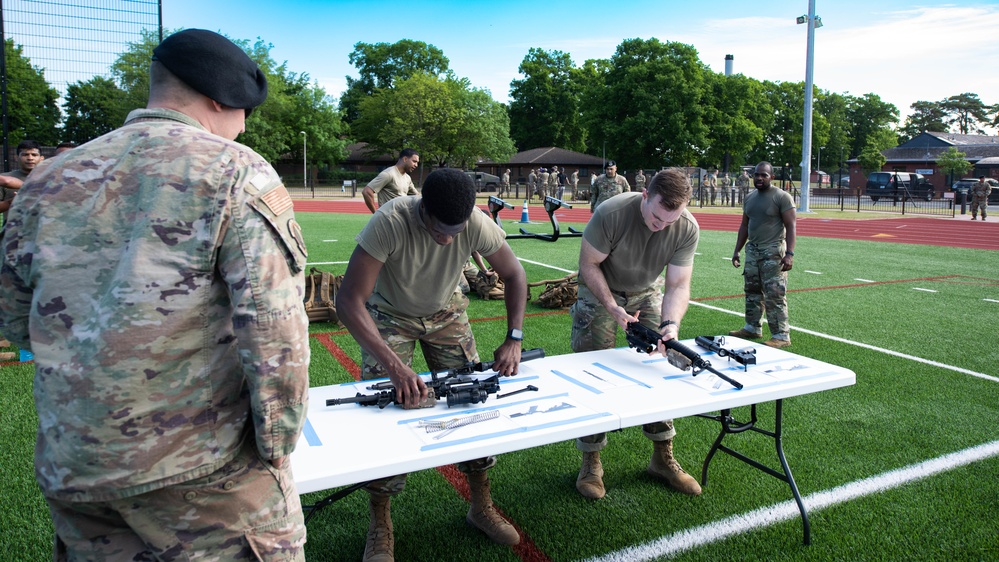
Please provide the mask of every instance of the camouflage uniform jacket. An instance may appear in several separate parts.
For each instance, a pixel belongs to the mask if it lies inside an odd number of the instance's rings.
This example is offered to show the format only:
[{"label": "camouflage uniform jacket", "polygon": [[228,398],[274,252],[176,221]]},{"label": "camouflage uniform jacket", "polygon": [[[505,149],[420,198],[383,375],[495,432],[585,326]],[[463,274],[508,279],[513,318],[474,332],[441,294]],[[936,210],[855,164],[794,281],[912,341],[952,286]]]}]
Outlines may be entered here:
[{"label": "camouflage uniform jacket", "polygon": [[991,186],[987,183],[975,182],[970,189],[970,195],[973,199],[977,199],[980,201],[986,201],[991,193]]},{"label": "camouflage uniform jacket", "polygon": [[590,195],[590,201],[591,211],[596,209],[599,204],[618,194],[631,191],[630,185],[622,175],[617,174],[612,178],[608,178],[606,174],[602,174],[596,179]]},{"label": "camouflage uniform jacket", "polygon": [[210,133],[186,115],[164,108],[131,111],[124,126],[74,150],[71,157],[36,170],[21,190],[4,238],[0,288],[5,296],[0,305],[0,326],[7,338],[35,353],[34,397],[39,420],[35,463],[37,480],[46,496],[71,501],[103,501],[127,497],[211,474],[236,456],[244,439],[254,439],[261,458],[274,459],[291,454],[304,424],[308,397],[308,321],[303,304],[305,249],[287,192],[272,167],[249,148]]}]

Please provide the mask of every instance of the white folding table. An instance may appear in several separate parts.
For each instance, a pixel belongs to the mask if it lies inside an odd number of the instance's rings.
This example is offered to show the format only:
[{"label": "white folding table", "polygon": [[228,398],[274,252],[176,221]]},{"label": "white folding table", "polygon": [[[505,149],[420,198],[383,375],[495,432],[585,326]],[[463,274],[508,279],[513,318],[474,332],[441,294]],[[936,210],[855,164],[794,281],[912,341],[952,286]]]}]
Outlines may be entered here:
[{"label": "white folding table", "polygon": [[[702,483],[706,483],[708,464],[717,451],[725,452],[788,483],[802,515],[805,545],[810,542],[810,531],[806,512],[783,451],[781,437],[783,399],[853,385],[856,374],[844,368],[729,336],[723,345],[730,350],[754,347],[757,363],[743,365],[696,346],[693,339],[682,342],[709,360],[714,368],[744,385],[740,390],[706,370],[696,375],[676,369],[660,356],[645,355],[628,348],[547,357],[521,363],[518,376],[500,378],[501,390],[481,403],[448,407],[442,402],[433,408],[406,410],[391,404],[384,408],[353,404],[326,406],[328,399],[374,393],[366,388],[376,380],[312,388],[306,427],[291,459],[299,493],[350,486],[313,507],[313,511],[372,480],[674,418],[698,415],[719,421],[722,428],[702,467]],[[783,471],[776,471],[723,445],[725,435],[749,430],[773,438]],[[757,404],[776,401],[774,432],[755,427]],[[440,432],[426,426],[445,420],[468,421],[472,415],[487,419]],[[731,408],[752,406],[751,421],[738,423],[731,415]],[[538,388],[496,400],[495,396],[530,386]],[[495,373],[474,374],[481,380]]]}]

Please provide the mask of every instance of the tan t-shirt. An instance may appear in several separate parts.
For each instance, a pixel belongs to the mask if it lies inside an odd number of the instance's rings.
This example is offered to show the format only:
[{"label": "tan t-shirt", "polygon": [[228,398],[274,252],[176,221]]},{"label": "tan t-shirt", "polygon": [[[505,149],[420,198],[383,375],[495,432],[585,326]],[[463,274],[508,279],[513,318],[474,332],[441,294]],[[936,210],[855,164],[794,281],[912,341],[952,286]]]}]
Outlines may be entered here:
[{"label": "tan t-shirt", "polygon": [[375,283],[374,292],[368,302],[380,306],[386,306],[392,311],[406,317],[425,317],[444,308],[456,289],[464,267],[474,251],[486,257],[496,253],[505,243],[505,232],[478,209],[473,210],[464,231],[455,236],[451,244],[443,247],[434,241],[419,215],[420,196],[395,198],[379,208],[356,239],[360,246],[383,265]]},{"label": "tan t-shirt", "polygon": [[598,207],[584,230],[583,238],[598,251],[610,255],[599,265],[611,291],[637,292],[649,288],[668,265],[691,266],[699,237],[699,224],[686,208],[677,221],[659,232],[653,232],[644,223],[641,212],[642,193],[628,192],[611,198]]},{"label": "tan t-shirt", "polygon": [[379,206],[383,205],[395,198],[410,195],[419,195],[409,174],[403,173],[394,165],[380,172],[372,181],[367,184],[377,195]]},{"label": "tan t-shirt", "polygon": [[772,186],[763,192],[755,189],[748,193],[744,202],[744,214],[749,217],[748,230],[748,242],[760,246],[768,245],[784,240],[786,234],[782,214],[795,206],[792,196],[787,192]]}]

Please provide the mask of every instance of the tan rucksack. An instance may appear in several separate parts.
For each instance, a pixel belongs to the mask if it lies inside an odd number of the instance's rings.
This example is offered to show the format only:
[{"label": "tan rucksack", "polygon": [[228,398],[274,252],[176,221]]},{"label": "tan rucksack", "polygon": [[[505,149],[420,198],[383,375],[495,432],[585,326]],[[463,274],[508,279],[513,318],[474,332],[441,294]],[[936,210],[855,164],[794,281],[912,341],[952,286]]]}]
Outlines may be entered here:
[{"label": "tan rucksack", "polygon": [[567,308],[576,302],[577,298],[578,281],[577,277],[578,273],[574,272],[560,279],[546,280],[528,284],[528,287],[536,287],[544,285],[545,288],[534,303],[546,308]]},{"label": "tan rucksack", "polygon": [[336,294],[343,280],[343,275],[334,276],[332,273],[320,271],[312,267],[305,280],[305,297],[304,302],[310,323],[317,322],[328,322],[340,325],[335,306]]}]

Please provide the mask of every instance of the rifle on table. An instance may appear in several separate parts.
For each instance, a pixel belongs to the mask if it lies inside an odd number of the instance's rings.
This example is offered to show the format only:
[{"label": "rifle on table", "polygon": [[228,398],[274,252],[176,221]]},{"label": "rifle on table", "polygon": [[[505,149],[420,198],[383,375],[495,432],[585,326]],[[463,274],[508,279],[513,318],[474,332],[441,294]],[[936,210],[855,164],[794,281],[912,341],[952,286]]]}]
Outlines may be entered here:
[{"label": "rifle on table", "polygon": [[[469,362],[460,367],[439,371],[431,371],[429,380],[423,380],[428,389],[428,399],[417,407],[433,407],[439,399],[446,399],[448,407],[461,404],[475,404],[486,401],[488,395],[499,393],[499,374],[483,379],[477,379],[469,375],[476,372],[484,372],[492,369],[495,361],[486,362]],[[383,408],[392,403],[396,403],[396,389],[390,380],[367,386],[367,390],[378,391],[372,394],[357,393],[354,397],[327,399],[326,406],[355,403],[365,406],[376,406]],[[521,352],[521,362],[542,358],[546,355],[541,347]],[[524,392],[539,390],[535,386],[529,385],[522,389],[504,394],[497,394],[497,399]]]},{"label": "rifle on table", "polygon": [[[684,371],[692,367],[692,375],[696,376],[705,370],[709,371],[738,389],[743,389],[743,384],[723,374],[711,366],[710,362],[706,360],[693,350],[674,339],[662,341],[668,351],[667,360],[674,366]],[[659,343],[662,339],[662,335],[636,321],[627,323],[626,336],[629,346],[635,348],[638,352],[650,354],[656,351]],[[686,360],[678,359],[677,354],[681,356]]]},{"label": "rifle on table", "polygon": [[756,352],[754,348],[748,347],[737,350],[723,348],[725,341],[725,336],[699,336],[695,338],[695,343],[702,348],[715,352],[720,357],[727,357],[736,361],[744,366],[744,370],[748,371],[748,365],[752,364],[756,365]]}]

